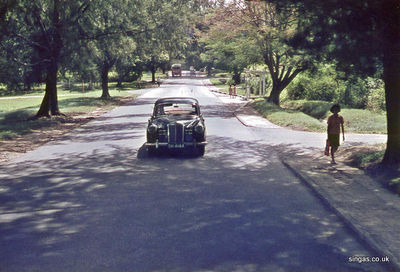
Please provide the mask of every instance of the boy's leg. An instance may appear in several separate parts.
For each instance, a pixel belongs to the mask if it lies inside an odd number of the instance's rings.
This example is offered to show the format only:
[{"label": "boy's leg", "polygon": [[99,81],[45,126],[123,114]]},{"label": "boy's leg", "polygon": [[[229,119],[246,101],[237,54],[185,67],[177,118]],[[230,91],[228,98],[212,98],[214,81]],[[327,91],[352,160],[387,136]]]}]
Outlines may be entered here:
[{"label": "boy's leg", "polygon": [[335,160],[334,155],[337,150],[338,150],[338,146],[331,146],[331,152],[332,162],[335,163]]}]

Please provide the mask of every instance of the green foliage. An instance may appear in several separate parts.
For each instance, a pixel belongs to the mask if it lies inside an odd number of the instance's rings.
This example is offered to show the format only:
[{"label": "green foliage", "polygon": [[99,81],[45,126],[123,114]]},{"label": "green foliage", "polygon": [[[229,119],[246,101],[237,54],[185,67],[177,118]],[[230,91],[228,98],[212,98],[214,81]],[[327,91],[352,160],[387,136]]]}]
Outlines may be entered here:
[{"label": "green foliage", "polygon": [[340,103],[355,108],[366,108],[375,111],[383,111],[385,108],[385,97],[383,84],[382,80],[370,77],[364,79],[352,76],[347,79],[348,80],[337,78],[342,74],[329,65],[319,66],[319,69],[313,72],[307,72],[300,75],[287,88],[287,98],[294,100],[314,100],[327,101],[333,103],[339,102]]},{"label": "green foliage", "polygon": [[304,73],[298,76],[296,80],[289,85],[287,89],[287,94],[289,99],[298,99],[317,100],[333,102],[337,102],[341,100],[341,96],[343,86],[343,82],[336,79],[336,75],[335,71],[332,67],[328,66],[321,66],[319,70],[312,72]]},{"label": "green foliage", "polygon": [[367,78],[366,83],[369,90],[369,94],[368,95],[366,105],[367,108],[373,111],[380,112],[384,112],[386,109],[385,93],[384,84],[382,80],[380,80],[372,78]]},{"label": "green foliage", "polygon": [[366,107],[368,94],[369,91],[365,83],[365,81],[360,78],[351,77],[351,78],[347,80],[344,84],[345,84],[345,90],[341,97],[340,102],[355,108],[364,108]]},{"label": "green foliage", "polygon": [[248,81],[250,88],[250,93],[253,94],[258,94],[260,90],[260,78],[256,77],[251,77]]}]

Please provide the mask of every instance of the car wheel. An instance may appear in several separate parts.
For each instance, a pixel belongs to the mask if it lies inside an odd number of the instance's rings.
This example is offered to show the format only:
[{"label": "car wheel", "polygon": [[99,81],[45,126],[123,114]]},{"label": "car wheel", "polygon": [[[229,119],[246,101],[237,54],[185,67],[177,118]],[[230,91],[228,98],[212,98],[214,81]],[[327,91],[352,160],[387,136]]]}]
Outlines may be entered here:
[{"label": "car wheel", "polygon": [[195,149],[197,149],[197,155],[201,157],[202,156],[205,154],[205,147],[206,146],[203,145],[199,146]]},{"label": "car wheel", "polygon": [[148,146],[147,149],[148,154],[151,156],[152,156],[156,155],[157,151],[157,149],[153,146]]}]

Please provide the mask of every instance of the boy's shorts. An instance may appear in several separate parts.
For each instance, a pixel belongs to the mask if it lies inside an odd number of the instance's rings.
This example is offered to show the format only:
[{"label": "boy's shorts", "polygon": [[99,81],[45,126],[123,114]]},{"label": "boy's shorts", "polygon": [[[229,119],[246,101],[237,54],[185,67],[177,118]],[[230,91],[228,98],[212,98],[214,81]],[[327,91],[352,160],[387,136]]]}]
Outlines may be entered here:
[{"label": "boy's shorts", "polygon": [[330,141],[330,145],[332,146],[339,147],[340,145],[339,136],[341,135],[337,134],[328,134],[328,140]]}]

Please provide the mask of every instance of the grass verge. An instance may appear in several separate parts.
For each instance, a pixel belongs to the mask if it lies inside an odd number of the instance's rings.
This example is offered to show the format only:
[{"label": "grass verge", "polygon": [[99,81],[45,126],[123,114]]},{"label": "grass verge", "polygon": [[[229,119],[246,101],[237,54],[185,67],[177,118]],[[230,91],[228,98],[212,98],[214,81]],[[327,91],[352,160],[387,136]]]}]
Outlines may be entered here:
[{"label": "grass verge", "polygon": [[296,110],[281,108],[273,104],[268,102],[264,98],[254,99],[254,108],[261,114],[270,121],[278,125],[290,127],[294,129],[309,131],[316,131],[321,132],[326,130],[326,126],[318,120],[300,111]]},{"label": "grass verge", "polygon": [[354,146],[340,151],[341,157],[343,157],[345,163],[351,166],[356,167],[365,171],[365,173],[391,191],[395,193],[400,195],[400,169],[395,169],[388,167],[383,166],[381,162],[384,156],[386,145],[384,144],[375,144],[377,145]]},{"label": "grass verge", "polygon": [[37,120],[28,121],[29,117],[33,116],[39,108],[42,98],[26,96],[19,98],[0,99],[0,140],[11,140],[34,131],[43,130],[51,128],[58,128],[66,123],[74,123],[73,117],[89,113],[99,109],[103,111],[107,111],[123,103],[126,99],[130,99],[135,96],[130,93],[115,89],[111,89],[110,93],[113,98],[105,100],[99,98],[101,94],[101,89],[83,93],[73,93],[72,95],[59,97],[59,107],[62,112],[67,114],[67,116],[60,116],[49,118],[41,118]]},{"label": "grass verge", "polygon": [[[386,118],[385,114],[362,109],[354,109],[343,107],[341,113],[345,121],[345,131],[357,133],[373,133],[383,134],[387,133],[387,127]],[[297,110],[303,112],[308,115],[314,118],[321,120],[326,120],[329,115],[331,115],[330,108],[332,105],[332,103],[324,101],[317,101],[295,100],[287,100],[282,103],[282,107],[286,109]]]}]

